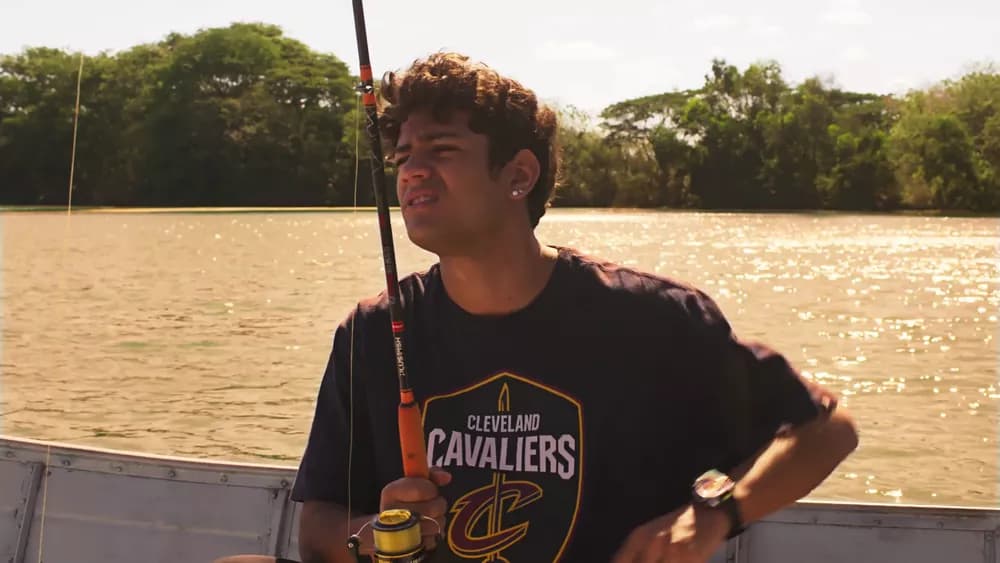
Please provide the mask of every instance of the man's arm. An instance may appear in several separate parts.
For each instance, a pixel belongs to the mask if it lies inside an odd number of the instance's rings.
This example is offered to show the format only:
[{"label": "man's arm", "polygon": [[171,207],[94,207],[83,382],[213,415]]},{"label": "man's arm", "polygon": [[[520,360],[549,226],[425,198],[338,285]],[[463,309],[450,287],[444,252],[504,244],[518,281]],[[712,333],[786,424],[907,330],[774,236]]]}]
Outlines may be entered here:
[{"label": "man's arm", "polygon": [[[320,501],[305,501],[300,515],[299,536],[299,551],[303,563],[357,563],[347,546],[348,538],[373,519],[374,515],[364,515],[349,519],[346,508],[336,503]],[[371,528],[367,526],[361,538],[362,547],[373,546]]]},{"label": "man's arm", "polygon": [[[737,480],[733,495],[739,506],[743,523],[748,525],[800,499],[825,480],[858,445],[858,437],[854,422],[846,412],[837,409],[835,396],[796,371],[782,355],[761,344],[737,340],[716,304],[702,292],[687,293],[684,302],[689,320],[683,328],[690,337],[692,384],[692,403],[699,405],[691,426],[701,429],[700,441],[715,448],[698,452],[697,472],[712,468],[724,471]],[[704,563],[723,544],[731,526],[726,512],[691,502],[635,528],[616,555],[615,562]]]},{"label": "man's arm", "polygon": [[[353,324],[360,314],[360,306],[337,326],[326,370],[320,385],[309,435],[292,490],[291,500],[302,503],[299,526],[299,551],[303,563],[347,563],[355,561],[347,545],[350,535],[357,532],[372,516],[359,516],[349,519],[345,505],[350,505],[352,514],[374,511],[378,506],[378,484],[368,477],[376,474],[370,420],[366,407],[367,381],[371,369],[364,360],[361,325],[354,331]],[[370,525],[362,543],[363,547],[372,545]],[[360,337],[352,338],[354,332]]]},{"label": "man's arm", "polygon": [[[805,423],[776,437],[761,452],[734,469],[731,475],[739,480],[733,493],[740,505],[744,524],[754,522],[802,498],[823,481],[858,444],[857,433],[850,416],[843,412],[836,412],[829,417],[822,417]],[[614,558],[615,563],[657,562],[678,563],[704,563],[723,544],[730,529],[729,517],[722,511],[710,509],[693,504],[687,504],[670,513],[652,520],[633,530]]]},{"label": "man's arm", "polygon": [[825,480],[834,470],[858,446],[858,434],[854,421],[842,408],[838,408],[828,417],[822,417],[802,424],[786,432],[780,433],[760,454],[738,466],[733,476],[737,481],[733,494],[737,500],[745,523],[752,523],[804,497]]}]

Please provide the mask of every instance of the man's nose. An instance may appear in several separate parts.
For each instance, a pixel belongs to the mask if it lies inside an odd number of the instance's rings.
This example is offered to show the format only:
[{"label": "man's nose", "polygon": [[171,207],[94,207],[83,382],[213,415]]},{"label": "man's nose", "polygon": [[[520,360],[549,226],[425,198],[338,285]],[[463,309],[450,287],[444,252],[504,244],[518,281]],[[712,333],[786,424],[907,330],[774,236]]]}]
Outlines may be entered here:
[{"label": "man's nose", "polygon": [[398,172],[400,180],[405,184],[425,180],[430,176],[431,172],[429,165],[425,160],[417,155],[410,155],[403,164],[398,167]]}]

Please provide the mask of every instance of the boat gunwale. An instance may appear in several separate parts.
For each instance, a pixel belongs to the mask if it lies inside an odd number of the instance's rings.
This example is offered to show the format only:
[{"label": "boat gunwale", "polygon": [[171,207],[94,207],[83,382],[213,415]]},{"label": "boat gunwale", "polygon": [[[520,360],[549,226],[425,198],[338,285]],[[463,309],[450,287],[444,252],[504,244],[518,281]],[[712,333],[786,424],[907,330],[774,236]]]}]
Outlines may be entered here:
[{"label": "boat gunwale", "polygon": [[[297,466],[206,459],[158,454],[49,441],[0,434],[0,460],[34,463],[49,461],[53,468],[84,470],[115,474],[230,485],[264,486],[280,489],[289,488],[296,474]],[[767,517],[764,522],[837,525],[840,521],[852,520],[849,525],[858,525],[851,517],[863,512],[873,517],[872,526],[885,525],[885,518],[912,516],[913,510],[937,518],[962,520],[973,518],[994,517],[1000,529],[1000,507],[949,505],[934,505],[898,502],[890,503],[813,499],[806,498]],[[818,510],[830,514],[826,519],[817,521],[814,513]]]},{"label": "boat gunwale", "polygon": [[27,463],[41,463],[55,469],[87,471],[127,476],[232,486],[266,487],[272,489],[289,489],[296,475],[296,467],[211,460],[108,449],[23,438],[0,434],[0,461]]}]

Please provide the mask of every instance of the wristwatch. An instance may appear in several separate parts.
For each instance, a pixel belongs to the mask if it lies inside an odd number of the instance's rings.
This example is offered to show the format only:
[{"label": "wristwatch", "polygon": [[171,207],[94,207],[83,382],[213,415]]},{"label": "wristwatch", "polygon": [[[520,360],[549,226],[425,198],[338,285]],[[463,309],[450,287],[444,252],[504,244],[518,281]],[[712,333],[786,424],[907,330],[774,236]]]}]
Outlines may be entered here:
[{"label": "wristwatch", "polygon": [[742,517],[737,500],[733,496],[735,481],[727,475],[712,468],[704,473],[695,480],[693,487],[693,498],[695,504],[705,506],[709,508],[723,510],[729,519],[730,527],[727,539],[737,536],[745,530]]}]

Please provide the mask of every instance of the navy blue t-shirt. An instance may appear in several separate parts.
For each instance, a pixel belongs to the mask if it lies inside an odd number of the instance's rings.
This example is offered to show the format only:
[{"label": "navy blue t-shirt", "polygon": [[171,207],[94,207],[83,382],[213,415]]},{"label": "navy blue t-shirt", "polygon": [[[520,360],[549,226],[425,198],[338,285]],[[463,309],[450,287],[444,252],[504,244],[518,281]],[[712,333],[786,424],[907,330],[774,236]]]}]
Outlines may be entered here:
[{"label": "navy blue t-shirt", "polygon": [[[633,528],[689,502],[694,478],[709,468],[728,470],[760,449],[783,427],[817,417],[822,389],[799,375],[782,356],[766,346],[739,341],[715,303],[701,291],[675,281],[592,258],[563,247],[548,284],[532,303],[516,313],[500,316],[470,315],[447,297],[437,266],[401,279],[401,299],[407,325],[407,366],[411,384],[423,410],[429,463],[447,468],[454,478],[441,492],[450,504],[444,542],[434,561],[482,561],[494,554],[511,561],[608,561]],[[403,475],[396,417],[399,394],[386,298],[379,296],[363,302],[336,330],[331,357],[319,393],[312,429],[291,495],[295,501],[320,500],[348,504],[348,482],[353,513],[377,513],[381,488]]]}]

